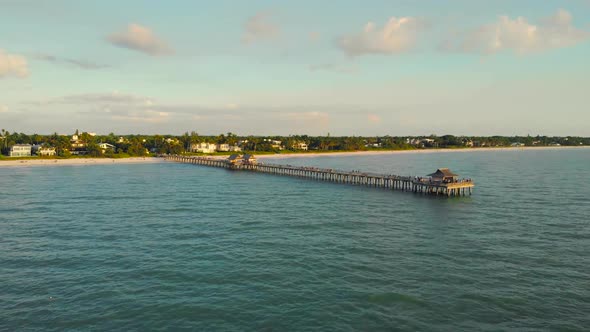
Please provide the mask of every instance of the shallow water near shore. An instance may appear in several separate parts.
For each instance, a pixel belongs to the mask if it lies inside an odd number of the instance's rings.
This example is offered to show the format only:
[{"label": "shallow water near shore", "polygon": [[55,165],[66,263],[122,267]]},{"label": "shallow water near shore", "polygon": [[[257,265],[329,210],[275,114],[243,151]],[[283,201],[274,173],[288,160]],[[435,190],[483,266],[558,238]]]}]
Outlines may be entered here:
[{"label": "shallow water near shore", "polygon": [[454,152],[263,159],[267,162],[408,175],[425,175],[442,166],[476,181],[474,196],[453,198],[426,197],[408,193],[172,163],[0,168],[0,330],[237,330],[515,330],[586,330],[590,324],[590,173],[590,149],[536,150]]}]

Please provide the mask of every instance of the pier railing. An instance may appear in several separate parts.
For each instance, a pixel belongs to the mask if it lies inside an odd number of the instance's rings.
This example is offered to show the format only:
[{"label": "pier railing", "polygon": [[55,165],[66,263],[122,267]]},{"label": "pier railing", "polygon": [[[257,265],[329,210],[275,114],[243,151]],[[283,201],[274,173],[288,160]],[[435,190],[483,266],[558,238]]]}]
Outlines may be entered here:
[{"label": "pier railing", "polygon": [[233,163],[225,159],[207,157],[170,155],[164,158],[171,161],[205,166],[270,174],[297,177],[336,183],[359,185],[431,195],[449,196],[460,196],[471,195],[474,184],[470,179],[463,179],[450,182],[433,181],[433,179],[413,176],[404,176],[357,171],[348,171],[325,168],[297,166],[256,162],[246,163]]}]

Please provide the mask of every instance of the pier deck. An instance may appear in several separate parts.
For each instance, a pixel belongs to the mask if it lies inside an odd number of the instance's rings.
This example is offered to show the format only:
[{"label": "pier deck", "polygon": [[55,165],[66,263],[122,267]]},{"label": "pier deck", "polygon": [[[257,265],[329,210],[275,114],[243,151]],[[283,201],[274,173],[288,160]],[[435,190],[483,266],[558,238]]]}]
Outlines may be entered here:
[{"label": "pier deck", "polygon": [[240,170],[287,176],[297,177],[330,182],[366,186],[411,192],[428,195],[435,195],[451,197],[471,195],[475,184],[469,179],[458,179],[451,182],[435,181],[430,178],[411,176],[402,176],[390,174],[383,174],[355,171],[346,171],[323,168],[261,163],[233,163],[225,159],[205,157],[172,155],[164,157],[166,160],[183,163],[236,170]]}]

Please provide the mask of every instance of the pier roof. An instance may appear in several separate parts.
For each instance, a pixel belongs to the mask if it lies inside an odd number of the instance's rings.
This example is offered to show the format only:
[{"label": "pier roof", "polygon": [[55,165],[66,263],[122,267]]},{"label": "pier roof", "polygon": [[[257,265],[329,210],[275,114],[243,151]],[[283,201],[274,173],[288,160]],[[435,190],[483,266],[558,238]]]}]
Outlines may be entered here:
[{"label": "pier roof", "polygon": [[240,158],[240,155],[238,154],[233,154],[227,159],[230,161],[232,161]]},{"label": "pier roof", "polygon": [[450,171],[449,168],[440,168],[435,172],[433,173],[428,175],[428,176],[433,177],[458,177],[458,175]]}]

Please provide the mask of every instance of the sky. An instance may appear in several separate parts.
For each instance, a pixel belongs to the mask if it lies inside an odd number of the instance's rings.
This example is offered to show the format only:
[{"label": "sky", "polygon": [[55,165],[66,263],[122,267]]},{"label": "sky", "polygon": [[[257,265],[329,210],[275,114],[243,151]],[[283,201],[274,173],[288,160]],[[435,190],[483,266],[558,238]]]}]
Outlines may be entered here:
[{"label": "sky", "polygon": [[241,135],[442,135],[557,135],[590,136],[590,0],[406,0],[272,1],[254,0],[180,1],[0,0],[0,128],[32,134],[73,133],[76,129],[104,134],[180,134],[192,130],[204,135],[232,132]]}]

